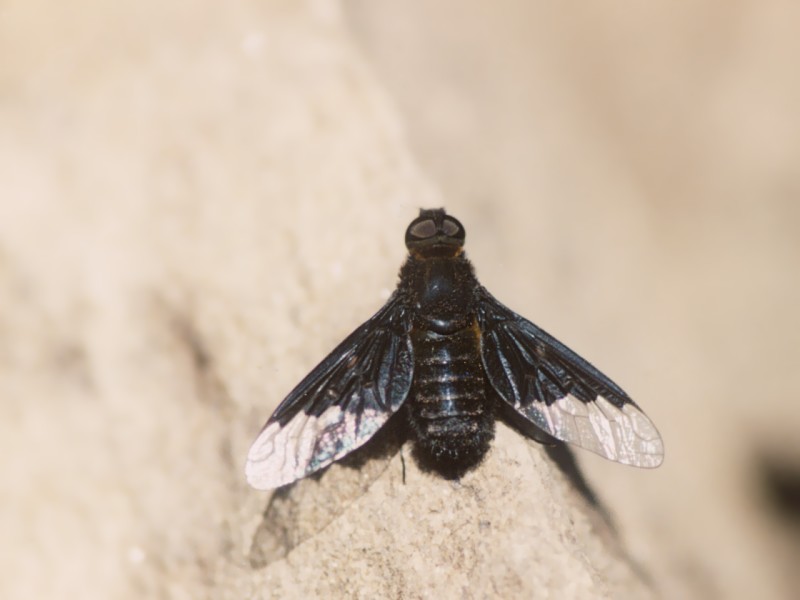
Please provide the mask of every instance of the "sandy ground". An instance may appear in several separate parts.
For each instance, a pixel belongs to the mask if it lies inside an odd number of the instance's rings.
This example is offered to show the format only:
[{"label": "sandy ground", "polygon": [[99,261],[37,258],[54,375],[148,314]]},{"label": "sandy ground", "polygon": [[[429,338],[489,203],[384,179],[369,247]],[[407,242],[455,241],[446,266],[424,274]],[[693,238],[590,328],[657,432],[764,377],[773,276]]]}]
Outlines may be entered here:
[{"label": "sandy ground", "polygon": [[[557,597],[790,598],[800,584],[800,435],[800,317],[800,8],[788,1],[603,4],[351,1],[65,3],[12,0],[0,6],[0,577],[1,598]],[[419,207],[443,205],[467,228],[467,249],[484,284],[499,298],[573,346],[623,385],[657,423],[666,442],[668,460],[656,471],[629,469],[579,452],[579,464],[613,520],[613,530],[572,490],[539,446],[502,427],[487,462],[457,485],[422,473],[407,455],[405,484],[398,455],[355,469],[335,469],[268,506],[269,495],[248,489],[242,474],[247,447],[272,409],[309,368],[388,297],[404,254],[402,232]]]}]

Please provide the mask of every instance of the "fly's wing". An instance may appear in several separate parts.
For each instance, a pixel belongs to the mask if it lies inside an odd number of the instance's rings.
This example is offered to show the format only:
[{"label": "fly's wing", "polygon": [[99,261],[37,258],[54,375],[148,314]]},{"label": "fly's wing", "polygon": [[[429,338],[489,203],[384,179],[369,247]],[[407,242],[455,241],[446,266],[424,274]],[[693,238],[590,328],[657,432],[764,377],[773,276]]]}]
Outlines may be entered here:
[{"label": "fly's wing", "polygon": [[352,333],[287,396],[272,415],[251,447],[246,462],[247,482],[256,489],[272,489],[304,477],[326,466],[367,442],[401,406],[408,394],[413,379],[413,355],[409,335],[409,319],[402,299],[396,293],[379,312]]},{"label": "fly's wing", "polygon": [[501,398],[523,417],[551,436],[594,452],[605,458],[628,465],[650,468],[659,466],[663,460],[663,443],[655,426],[623,390],[589,363],[538,327],[507,308],[482,287],[477,292],[476,305],[478,322],[482,333],[482,361],[490,383]]}]

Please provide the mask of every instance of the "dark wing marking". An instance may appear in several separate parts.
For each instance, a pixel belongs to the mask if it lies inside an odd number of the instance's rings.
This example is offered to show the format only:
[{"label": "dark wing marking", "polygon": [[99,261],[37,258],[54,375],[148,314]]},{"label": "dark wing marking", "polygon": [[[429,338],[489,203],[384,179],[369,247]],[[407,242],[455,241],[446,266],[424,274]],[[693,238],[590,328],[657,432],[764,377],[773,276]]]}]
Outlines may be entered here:
[{"label": "dark wing marking", "polygon": [[413,354],[409,336],[409,318],[402,298],[396,293],[379,312],[353,332],[298,385],[280,404],[250,448],[246,465],[246,476],[249,484],[256,489],[272,489],[306,476],[344,456],[370,439],[400,407],[408,395],[413,376]]},{"label": "dark wing marking", "polygon": [[560,440],[574,444],[614,461],[640,467],[657,467],[663,460],[663,443],[655,426],[623,390],[589,363],[547,333],[501,304],[485,288],[479,287],[476,299],[477,318],[482,334],[482,361],[489,381],[498,394],[522,416],[548,434]]}]

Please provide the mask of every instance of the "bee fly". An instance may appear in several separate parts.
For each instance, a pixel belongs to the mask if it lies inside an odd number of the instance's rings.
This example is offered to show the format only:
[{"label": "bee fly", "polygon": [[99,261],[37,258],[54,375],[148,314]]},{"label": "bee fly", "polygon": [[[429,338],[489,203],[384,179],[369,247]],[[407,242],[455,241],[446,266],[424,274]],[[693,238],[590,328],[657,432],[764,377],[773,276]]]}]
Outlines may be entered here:
[{"label": "bee fly", "polygon": [[477,281],[472,266],[463,251],[465,231],[460,222],[441,209],[423,210],[407,229],[404,241],[410,254],[400,271],[397,290],[374,316],[354,331],[283,400],[257,437],[248,454],[245,474],[250,485],[258,489],[276,488],[309,475],[339,459],[366,443],[397,413],[416,442],[415,450],[440,472],[465,471],[481,462],[494,436],[494,422],[500,415],[523,424],[532,438],[544,443],[569,442],[617,462],[640,467],[657,467],[663,461],[663,443],[654,425],[619,386],[553,337],[501,304]]}]

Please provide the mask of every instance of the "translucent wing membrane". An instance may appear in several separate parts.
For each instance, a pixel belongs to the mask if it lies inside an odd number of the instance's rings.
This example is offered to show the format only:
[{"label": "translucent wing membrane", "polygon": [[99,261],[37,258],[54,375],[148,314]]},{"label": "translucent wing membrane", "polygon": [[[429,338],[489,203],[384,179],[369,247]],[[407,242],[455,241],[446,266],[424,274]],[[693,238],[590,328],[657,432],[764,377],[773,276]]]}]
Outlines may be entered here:
[{"label": "translucent wing membrane", "polygon": [[367,442],[400,407],[407,397],[413,379],[413,354],[408,333],[408,317],[402,300],[395,294],[379,312],[353,332],[288,395],[269,420],[251,447],[247,458],[246,473],[248,483],[256,489],[272,489],[306,476],[330,464]]},{"label": "translucent wing membrane", "polygon": [[490,383],[504,401],[511,405],[516,412],[551,436],[584,448],[616,462],[639,467],[657,467],[663,460],[663,443],[654,425],[622,389],[586,361],[548,334],[503,305],[481,286],[477,292],[477,315],[482,334],[482,360]]}]

